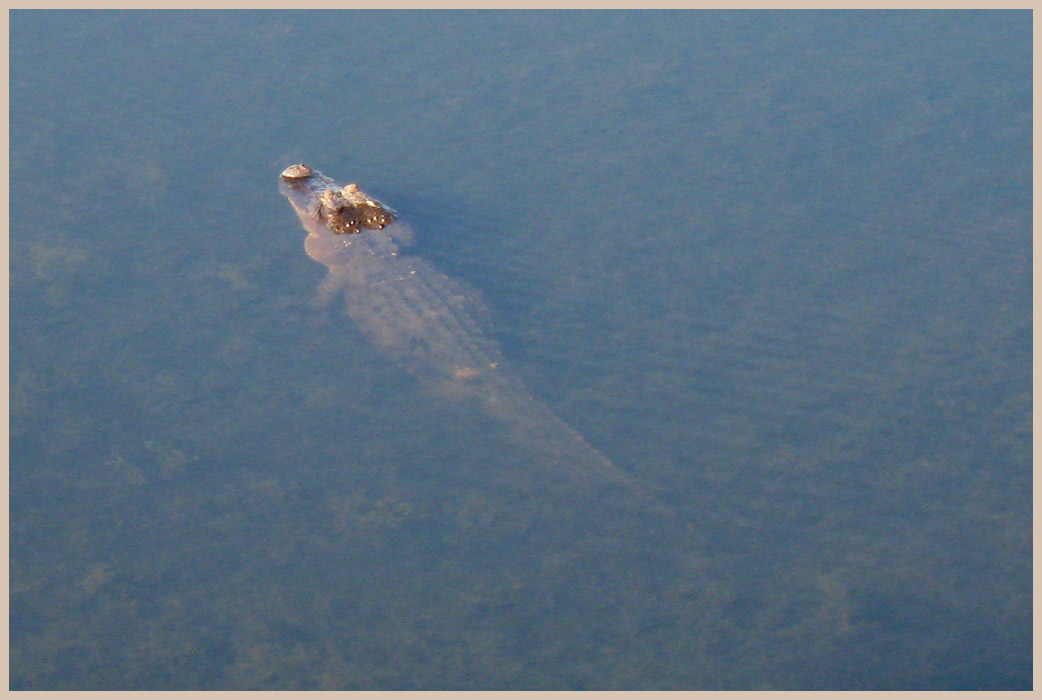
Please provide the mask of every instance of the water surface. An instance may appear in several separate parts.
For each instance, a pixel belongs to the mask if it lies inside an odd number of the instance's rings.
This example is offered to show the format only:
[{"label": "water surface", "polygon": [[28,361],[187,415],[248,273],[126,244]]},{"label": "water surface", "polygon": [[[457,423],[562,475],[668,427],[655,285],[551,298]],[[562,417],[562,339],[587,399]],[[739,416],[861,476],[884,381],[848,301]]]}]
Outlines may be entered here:
[{"label": "water surface", "polygon": [[[761,689],[1029,689],[1031,682],[1031,32],[1030,13],[156,13],[13,12],[11,16],[11,447],[10,673],[12,689]],[[279,171],[302,160],[391,204],[417,233],[412,252],[482,294],[494,339],[534,396],[676,514],[675,519],[619,505],[602,488],[579,488],[518,447],[476,406],[429,391],[374,348],[342,313],[312,305],[324,269],[304,255],[302,229],[275,185]]]}]

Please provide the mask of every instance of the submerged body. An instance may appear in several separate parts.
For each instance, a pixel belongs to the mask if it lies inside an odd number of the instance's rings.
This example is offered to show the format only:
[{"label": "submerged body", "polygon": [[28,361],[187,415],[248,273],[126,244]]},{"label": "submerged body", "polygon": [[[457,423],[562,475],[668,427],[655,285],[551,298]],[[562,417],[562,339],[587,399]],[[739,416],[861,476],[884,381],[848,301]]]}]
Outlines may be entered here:
[{"label": "submerged body", "polygon": [[330,272],[320,288],[320,296],[325,302],[342,293],[347,313],[367,339],[422,383],[450,395],[473,398],[508,427],[513,438],[527,450],[582,485],[618,485],[648,505],[663,509],[634,481],[533,396],[518,377],[505,369],[502,356],[487,330],[487,316],[476,293],[443,274],[418,257],[401,254],[399,242],[409,240],[409,232],[393,210],[364,194],[354,184],[342,187],[306,165],[288,167],[280,176],[280,192],[288,198],[308,234],[304,245],[308,256],[326,266]]}]

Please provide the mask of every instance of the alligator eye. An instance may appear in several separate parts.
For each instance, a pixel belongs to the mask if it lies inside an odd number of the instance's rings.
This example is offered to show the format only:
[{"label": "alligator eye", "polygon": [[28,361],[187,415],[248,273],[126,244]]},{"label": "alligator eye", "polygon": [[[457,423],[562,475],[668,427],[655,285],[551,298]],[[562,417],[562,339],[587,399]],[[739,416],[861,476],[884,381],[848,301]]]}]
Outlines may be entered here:
[{"label": "alligator eye", "polygon": [[289,166],[281,173],[281,177],[287,179],[300,179],[308,177],[313,173],[312,169],[304,163]]}]

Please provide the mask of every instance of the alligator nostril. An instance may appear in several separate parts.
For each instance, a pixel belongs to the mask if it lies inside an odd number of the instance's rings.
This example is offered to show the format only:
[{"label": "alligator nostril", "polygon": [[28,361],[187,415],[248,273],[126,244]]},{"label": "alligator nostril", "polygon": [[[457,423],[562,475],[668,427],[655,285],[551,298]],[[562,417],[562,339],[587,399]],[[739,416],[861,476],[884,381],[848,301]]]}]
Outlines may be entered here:
[{"label": "alligator nostril", "polygon": [[311,168],[305,164],[301,163],[301,164],[292,165],[288,167],[281,173],[281,177],[288,179],[300,179],[310,176],[313,172]]}]

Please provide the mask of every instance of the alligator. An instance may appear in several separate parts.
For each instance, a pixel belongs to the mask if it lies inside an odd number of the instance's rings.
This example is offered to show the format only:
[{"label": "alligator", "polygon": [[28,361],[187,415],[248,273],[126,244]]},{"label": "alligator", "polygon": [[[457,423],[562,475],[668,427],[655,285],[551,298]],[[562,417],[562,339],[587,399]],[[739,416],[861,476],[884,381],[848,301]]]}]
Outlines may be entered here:
[{"label": "alligator", "polygon": [[586,488],[611,486],[635,496],[643,505],[664,513],[668,509],[534,396],[515,372],[510,371],[490,332],[489,315],[475,289],[440,272],[420,257],[401,251],[412,242],[412,233],[393,209],[361,191],[355,183],[342,186],[303,163],[288,167],[280,174],[280,191],[289,201],[307,232],[305,252],[329,270],[319,289],[319,300],[327,303],[342,295],[346,313],[370,343],[421,383],[443,394],[478,401],[485,411],[506,426],[513,440],[541,461]]}]

